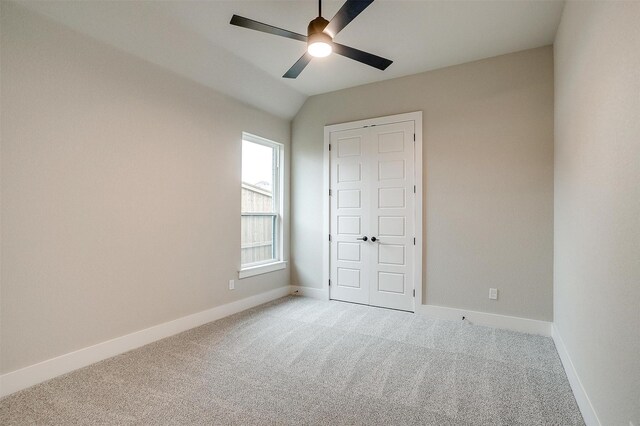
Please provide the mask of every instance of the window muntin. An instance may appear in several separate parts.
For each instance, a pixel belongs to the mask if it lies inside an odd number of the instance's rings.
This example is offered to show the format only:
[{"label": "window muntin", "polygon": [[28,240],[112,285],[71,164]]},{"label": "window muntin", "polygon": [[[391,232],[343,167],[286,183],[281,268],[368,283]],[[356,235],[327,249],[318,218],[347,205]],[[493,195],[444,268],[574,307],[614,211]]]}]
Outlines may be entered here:
[{"label": "window muntin", "polygon": [[241,269],[274,263],[282,260],[282,219],[281,215],[282,207],[282,176],[280,168],[282,153],[282,145],[247,133],[243,133],[242,150],[241,248]]}]

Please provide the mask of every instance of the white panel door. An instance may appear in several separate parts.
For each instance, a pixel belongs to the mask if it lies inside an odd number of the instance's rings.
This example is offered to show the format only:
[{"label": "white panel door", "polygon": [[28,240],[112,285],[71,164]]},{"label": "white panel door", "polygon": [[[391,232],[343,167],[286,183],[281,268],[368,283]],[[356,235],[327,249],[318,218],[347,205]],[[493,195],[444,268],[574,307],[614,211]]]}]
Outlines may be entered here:
[{"label": "white panel door", "polygon": [[369,186],[365,176],[367,161],[366,129],[356,129],[331,134],[331,218],[330,228],[331,242],[331,255],[330,259],[331,271],[331,296],[335,299],[367,304],[369,300],[369,279],[368,253],[363,231],[370,227],[369,218],[370,202]]},{"label": "white panel door", "polygon": [[331,194],[330,241],[330,297],[334,299],[410,311],[414,310],[414,279],[413,275],[414,249],[414,121],[404,122],[336,132],[331,132],[330,179]]},{"label": "white panel door", "polygon": [[370,256],[370,300],[368,304],[409,311],[414,311],[414,220],[415,208],[414,185],[414,121],[370,127],[370,142],[369,161],[371,169],[369,183],[371,193],[369,240],[371,245]]}]

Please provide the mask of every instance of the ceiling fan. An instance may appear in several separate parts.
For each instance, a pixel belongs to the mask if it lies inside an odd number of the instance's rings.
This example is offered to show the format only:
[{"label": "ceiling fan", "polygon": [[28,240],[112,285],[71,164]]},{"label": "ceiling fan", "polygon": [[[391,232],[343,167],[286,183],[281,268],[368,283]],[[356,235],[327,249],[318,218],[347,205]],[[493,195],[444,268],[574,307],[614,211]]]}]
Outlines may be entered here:
[{"label": "ceiling fan", "polygon": [[333,38],[375,0],[347,0],[330,22],[322,17],[322,1],[319,0],[319,16],[310,22],[308,26],[308,35],[304,35],[283,29],[233,14],[230,24],[246,28],[292,39],[307,43],[307,51],[282,77],[295,79],[309,63],[313,57],[326,57],[333,52],[381,70],[385,70],[392,62],[388,59],[334,42]]}]

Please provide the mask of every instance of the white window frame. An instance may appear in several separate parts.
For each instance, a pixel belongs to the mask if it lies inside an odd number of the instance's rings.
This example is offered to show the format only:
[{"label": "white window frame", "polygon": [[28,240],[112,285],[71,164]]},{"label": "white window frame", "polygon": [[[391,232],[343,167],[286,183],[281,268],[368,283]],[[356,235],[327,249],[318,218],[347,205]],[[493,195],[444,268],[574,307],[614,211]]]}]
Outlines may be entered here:
[{"label": "white window frame", "polygon": [[[274,248],[278,251],[274,259],[263,262],[244,265],[241,264],[238,274],[239,279],[275,271],[285,269],[287,263],[284,259],[284,220],[283,216],[284,208],[284,145],[280,143],[258,136],[243,131],[242,136],[242,140],[269,147],[274,150],[274,167],[275,169],[273,187],[273,205],[275,208],[275,222],[276,228],[274,232]],[[241,211],[241,215],[246,213]]]}]

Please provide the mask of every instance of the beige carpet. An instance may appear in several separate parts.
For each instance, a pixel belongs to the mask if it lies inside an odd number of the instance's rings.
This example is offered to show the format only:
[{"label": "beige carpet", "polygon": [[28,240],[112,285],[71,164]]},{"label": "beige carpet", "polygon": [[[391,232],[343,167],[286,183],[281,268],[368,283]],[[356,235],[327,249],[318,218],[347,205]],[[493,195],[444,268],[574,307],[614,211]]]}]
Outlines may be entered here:
[{"label": "beige carpet", "polygon": [[337,302],[324,302],[306,298],[288,297],[192,330],[93,365],[0,400],[0,425],[129,424],[159,425],[164,424],[205,425],[249,424],[520,425],[579,425],[583,423],[551,338],[473,326],[466,323],[435,320],[408,313]]}]

